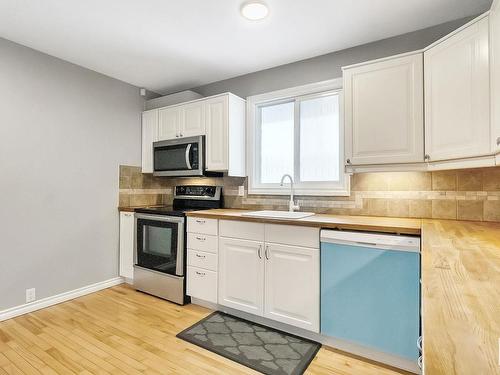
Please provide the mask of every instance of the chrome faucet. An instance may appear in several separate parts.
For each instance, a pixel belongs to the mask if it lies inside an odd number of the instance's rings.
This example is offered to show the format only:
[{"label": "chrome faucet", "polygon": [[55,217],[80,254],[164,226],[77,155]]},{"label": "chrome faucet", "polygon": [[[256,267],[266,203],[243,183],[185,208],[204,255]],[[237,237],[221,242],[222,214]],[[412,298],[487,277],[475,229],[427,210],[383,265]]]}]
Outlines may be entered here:
[{"label": "chrome faucet", "polygon": [[294,185],[293,178],[288,174],[284,174],[281,180],[280,185],[280,186],[284,186],[284,181],[286,177],[288,177],[290,181],[290,195],[289,208],[289,212],[292,212],[300,209],[300,206],[294,202],[294,190],[293,183]]}]

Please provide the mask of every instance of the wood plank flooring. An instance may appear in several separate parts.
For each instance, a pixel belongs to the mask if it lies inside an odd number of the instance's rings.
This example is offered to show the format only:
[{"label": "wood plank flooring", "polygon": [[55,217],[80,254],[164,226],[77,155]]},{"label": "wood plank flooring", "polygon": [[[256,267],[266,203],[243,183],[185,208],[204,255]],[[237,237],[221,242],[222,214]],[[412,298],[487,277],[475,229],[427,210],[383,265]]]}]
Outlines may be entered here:
[{"label": "wood plank flooring", "polygon": [[[134,375],[151,374],[257,374],[257,372],[198,347],[176,338],[176,334],[212,312],[196,305],[179,306],[136,291],[125,285],[121,285],[12,319],[0,323],[0,374],[130,374]],[[305,374],[318,374],[394,375],[403,373],[370,362],[322,347]]]}]

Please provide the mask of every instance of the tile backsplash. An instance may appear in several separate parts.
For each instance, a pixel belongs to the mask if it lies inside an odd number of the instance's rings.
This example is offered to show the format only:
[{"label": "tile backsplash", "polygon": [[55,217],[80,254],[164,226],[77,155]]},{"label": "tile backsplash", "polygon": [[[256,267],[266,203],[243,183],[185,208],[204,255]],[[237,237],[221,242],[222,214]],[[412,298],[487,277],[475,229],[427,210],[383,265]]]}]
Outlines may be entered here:
[{"label": "tile backsplash", "polygon": [[[354,174],[351,178],[351,195],[347,197],[325,197],[297,196],[301,210],[344,215],[356,215],[451,219],[500,222],[500,167],[429,172],[399,172]],[[174,178],[154,177],[149,174],[141,174],[141,167],[120,166],[120,206],[135,206],[171,204],[173,196],[173,186],[181,184],[211,184],[224,186],[224,204],[226,208],[263,209],[288,209],[288,196],[254,195],[246,195],[247,182],[245,178],[224,177],[220,178]],[[245,186],[245,197],[237,196],[239,185]]]}]

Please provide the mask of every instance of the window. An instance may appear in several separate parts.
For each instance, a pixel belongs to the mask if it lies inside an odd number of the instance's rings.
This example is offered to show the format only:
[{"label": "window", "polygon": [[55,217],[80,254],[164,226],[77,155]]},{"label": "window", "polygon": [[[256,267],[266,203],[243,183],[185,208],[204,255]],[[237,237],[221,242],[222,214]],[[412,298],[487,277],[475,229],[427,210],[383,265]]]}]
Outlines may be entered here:
[{"label": "window", "polygon": [[[338,81],[329,82],[329,89],[318,91],[317,84],[248,98],[249,126],[249,194],[288,194],[290,186],[281,187],[280,182],[283,175],[288,174],[293,177],[296,193],[304,195],[348,195],[348,181],[343,170],[343,128],[341,118],[341,92]],[[327,88],[323,83],[323,89]]]}]

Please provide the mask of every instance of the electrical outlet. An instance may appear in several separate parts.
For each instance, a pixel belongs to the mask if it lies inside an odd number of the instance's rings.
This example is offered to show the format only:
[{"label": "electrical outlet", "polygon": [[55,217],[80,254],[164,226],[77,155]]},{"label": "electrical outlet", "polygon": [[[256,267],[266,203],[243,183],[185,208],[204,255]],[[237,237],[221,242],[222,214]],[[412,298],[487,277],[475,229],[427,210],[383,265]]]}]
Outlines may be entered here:
[{"label": "electrical outlet", "polygon": [[245,192],[244,186],[239,186],[238,189],[238,195],[240,196],[244,196]]},{"label": "electrical outlet", "polygon": [[29,288],[31,289],[26,289],[26,303],[32,302],[36,300],[36,293],[35,288]]}]

